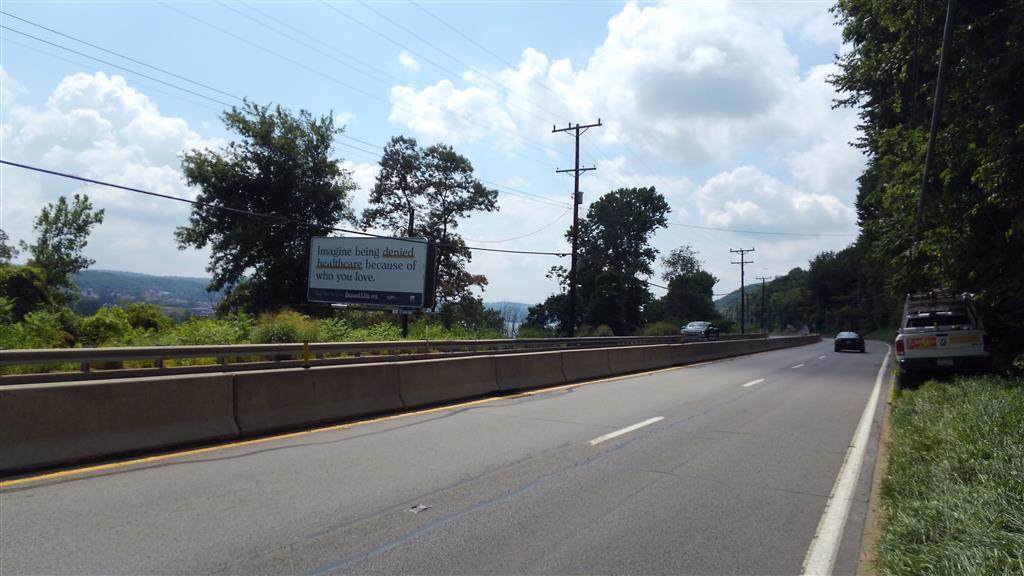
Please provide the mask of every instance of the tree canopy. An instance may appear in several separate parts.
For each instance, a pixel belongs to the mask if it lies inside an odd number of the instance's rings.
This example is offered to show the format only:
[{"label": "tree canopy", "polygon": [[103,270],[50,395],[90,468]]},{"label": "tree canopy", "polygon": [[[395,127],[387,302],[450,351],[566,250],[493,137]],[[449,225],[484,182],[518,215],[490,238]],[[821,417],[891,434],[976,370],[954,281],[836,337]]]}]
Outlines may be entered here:
[{"label": "tree canopy", "polygon": [[[230,290],[220,308],[260,311],[305,305],[310,237],[327,234],[338,223],[355,221],[350,202],[355,185],[350,175],[332,155],[334,137],[343,130],[335,127],[331,113],[318,118],[303,110],[296,115],[280,106],[270,107],[247,102],[241,107],[234,107],[222,115],[226,128],[238,138],[219,150],[195,150],[185,153],[181,164],[187,183],[200,189],[187,224],[175,232],[180,249],[210,247],[211,255],[207,270],[213,275],[209,290]],[[261,218],[244,212],[271,214],[275,218]]]},{"label": "tree canopy", "polygon": [[863,232],[854,249],[843,257],[857,259],[862,300],[856,305],[876,322],[881,316],[876,307],[895,308],[894,300],[874,297],[879,292],[897,295],[912,287],[943,286],[976,293],[997,338],[1019,354],[1024,343],[1024,268],[1020,264],[1024,246],[1024,109],[1020,104],[1024,93],[1024,50],[1024,4],[988,0],[961,2],[955,14],[946,87],[929,181],[924,184],[920,226],[915,225],[947,4],[936,2],[865,0],[840,0],[834,9],[850,49],[838,58],[839,71],[831,80],[845,96],[838,104],[859,107],[863,134],[858,143],[868,155],[868,166],[861,177],[856,207]]},{"label": "tree canopy", "polygon": [[397,135],[385,146],[376,182],[369,199],[370,206],[361,214],[363,226],[384,228],[396,235],[427,238],[440,244],[437,255],[437,297],[441,305],[472,297],[471,288],[486,286],[486,276],[472,274],[466,269],[473,255],[456,231],[461,221],[475,212],[497,212],[497,191],[486,188],[475,176],[471,162],[448,145],[436,144],[423,149],[419,147],[415,139]]},{"label": "tree canopy", "polygon": [[88,243],[88,237],[95,226],[103,222],[104,209],[94,209],[87,195],[77,193],[70,204],[62,195],[55,204],[44,205],[33,226],[37,236],[35,243],[30,245],[22,241],[21,246],[29,255],[28,266],[35,268],[42,273],[47,288],[55,301],[66,303],[74,300],[77,296],[77,288],[71,280],[71,275],[89,267],[94,261],[84,256],[83,252]]}]

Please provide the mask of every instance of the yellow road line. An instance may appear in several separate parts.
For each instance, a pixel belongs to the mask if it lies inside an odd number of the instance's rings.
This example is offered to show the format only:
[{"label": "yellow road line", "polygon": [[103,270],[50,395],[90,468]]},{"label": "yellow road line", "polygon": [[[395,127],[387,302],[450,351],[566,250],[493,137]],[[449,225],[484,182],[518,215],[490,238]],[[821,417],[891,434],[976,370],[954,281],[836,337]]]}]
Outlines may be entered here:
[{"label": "yellow road line", "polygon": [[603,383],[704,365],[714,361],[705,362],[642,372],[527,391],[511,395],[490,397],[476,400],[426,409],[400,413],[363,420],[246,440],[235,441],[201,448],[190,449],[102,464],[64,470],[0,482],[0,489],[41,481],[93,473],[207,453],[238,447],[248,446],[325,432],[343,430],[365,425],[442,411],[452,410],[489,403],[500,400],[520,398],[563,390],[587,385]]}]

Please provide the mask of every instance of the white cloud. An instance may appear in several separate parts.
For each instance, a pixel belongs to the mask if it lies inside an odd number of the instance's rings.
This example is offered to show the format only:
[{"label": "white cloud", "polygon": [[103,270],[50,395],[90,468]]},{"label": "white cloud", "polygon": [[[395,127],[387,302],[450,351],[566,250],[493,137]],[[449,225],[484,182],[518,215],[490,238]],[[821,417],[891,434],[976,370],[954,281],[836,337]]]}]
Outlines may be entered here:
[{"label": "white cloud", "polygon": [[805,233],[845,233],[855,229],[855,215],[852,209],[834,195],[806,191],[790,186],[752,166],[743,166],[731,171],[718,174],[702,185],[696,195],[703,222],[708,226],[739,229],[769,230]]},{"label": "white cloud", "polygon": [[419,71],[421,66],[418,60],[412,55],[404,50],[398,54],[398,60],[402,67],[413,72]]},{"label": "white cloud", "polygon": [[[4,108],[2,139],[5,157],[33,165],[183,198],[195,194],[184,185],[179,168],[181,151],[197,147],[216,147],[220,142],[205,139],[189,127],[185,119],[163,115],[149,97],[129,86],[123,77],[80,73],[65,77],[40,107],[15,104]],[[105,221],[93,231],[85,254],[96,260],[95,268],[125,269],[158,274],[202,274],[207,257],[206,251],[178,251],[173,239],[173,228],[186,222],[189,211],[187,205],[108,188],[28,172],[4,166],[2,187],[5,230],[13,237],[31,242],[35,237],[30,225],[43,205],[75,193],[87,193],[95,207],[106,209]]]}]

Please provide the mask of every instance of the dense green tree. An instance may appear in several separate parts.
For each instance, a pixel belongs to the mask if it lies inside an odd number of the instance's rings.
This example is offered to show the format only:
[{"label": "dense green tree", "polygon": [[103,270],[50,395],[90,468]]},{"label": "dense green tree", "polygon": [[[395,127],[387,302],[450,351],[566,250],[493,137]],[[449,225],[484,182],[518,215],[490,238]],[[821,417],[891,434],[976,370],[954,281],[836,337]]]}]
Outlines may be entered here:
[{"label": "dense green tree", "polygon": [[37,236],[35,244],[21,243],[22,249],[29,254],[28,265],[41,271],[54,300],[61,303],[73,301],[77,296],[77,289],[70,276],[90,266],[94,261],[82,255],[92,229],[103,221],[104,209],[95,210],[87,196],[76,194],[70,204],[62,195],[55,204],[48,204],[42,209],[33,226]]},{"label": "dense green tree", "polygon": [[[195,150],[185,153],[181,164],[187,183],[200,189],[187,226],[178,227],[176,236],[180,249],[210,247],[211,255],[207,269],[212,275],[210,291],[230,290],[220,309],[239,309],[252,312],[304,306],[308,275],[308,251],[311,236],[326,235],[334,225],[355,220],[350,205],[350,194],[356,187],[350,175],[332,155],[335,136],[341,132],[330,114],[318,118],[303,110],[296,115],[280,106],[270,107],[247,102],[240,108],[233,108],[222,115],[226,128],[238,138],[219,150]],[[237,211],[273,214],[282,220],[252,216]],[[282,219],[305,222],[305,227]]]},{"label": "dense green tree", "polygon": [[6,298],[10,304],[10,314],[13,321],[18,322],[31,312],[42,309],[52,307],[54,303],[52,293],[48,288],[46,275],[40,269],[30,266],[21,266],[5,265],[0,267],[0,297]]},{"label": "dense green tree", "polygon": [[473,255],[457,231],[460,222],[475,212],[497,212],[497,192],[483,186],[475,176],[471,162],[448,145],[437,144],[424,149],[418,147],[415,139],[397,135],[386,145],[380,163],[381,168],[369,200],[370,205],[362,214],[363,226],[384,228],[399,236],[423,237],[439,243],[436,272],[438,302],[442,305],[471,297],[472,287],[484,287],[487,283],[486,276],[468,273],[467,267]]},{"label": "dense green tree", "polygon": [[10,264],[11,261],[18,256],[18,250],[13,246],[7,244],[9,238],[7,234],[4,230],[0,229],[0,265]]},{"label": "dense green tree", "polygon": [[718,315],[713,302],[713,288],[719,279],[703,269],[695,251],[687,244],[671,251],[662,261],[665,271],[661,278],[668,283],[668,292],[659,302],[663,319],[678,324],[696,320],[715,320]]},{"label": "dense green tree", "polygon": [[[868,154],[868,166],[861,178],[857,204],[862,233],[857,249],[863,251],[860,269],[882,283],[893,296],[910,287],[942,285],[976,293],[990,327],[1011,354],[1024,350],[1024,267],[1020,266],[1024,243],[1024,108],[1020,104],[1024,88],[1024,50],[1024,4],[989,0],[960,3],[954,20],[947,81],[929,181],[925,183],[920,222],[917,218],[924,157],[947,6],[944,2],[861,0],[839,0],[835,10],[851,49],[838,58],[840,71],[832,81],[845,95],[842,105],[859,106],[863,135],[859,142]],[[882,316],[876,309],[871,311],[874,320]]]},{"label": "dense green tree", "polygon": [[527,317],[523,323],[523,328],[533,328],[553,331],[557,335],[564,336],[568,334],[568,320],[569,316],[568,305],[568,295],[563,292],[549,296],[544,302],[529,307]]},{"label": "dense green tree", "polygon": [[617,334],[631,334],[643,324],[643,307],[653,299],[644,278],[654,275],[652,267],[658,252],[650,244],[650,240],[657,229],[667,226],[667,218],[670,208],[662,195],[653,187],[643,188],[623,188],[607,193],[589,206],[586,217],[580,220],[578,238],[577,288],[583,323],[592,326],[607,325]]}]

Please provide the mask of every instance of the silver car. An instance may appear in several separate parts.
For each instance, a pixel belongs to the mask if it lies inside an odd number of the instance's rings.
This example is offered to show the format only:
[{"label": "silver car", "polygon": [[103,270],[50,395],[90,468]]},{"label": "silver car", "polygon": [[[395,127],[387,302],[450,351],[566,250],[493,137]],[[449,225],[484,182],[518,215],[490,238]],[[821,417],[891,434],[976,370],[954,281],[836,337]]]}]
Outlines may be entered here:
[{"label": "silver car", "polygon": [[711,341],[719,339],[719,328],[710,322],[704,321],[695,321],[689,323],[680,330],[684,342],[699,341]]}]

